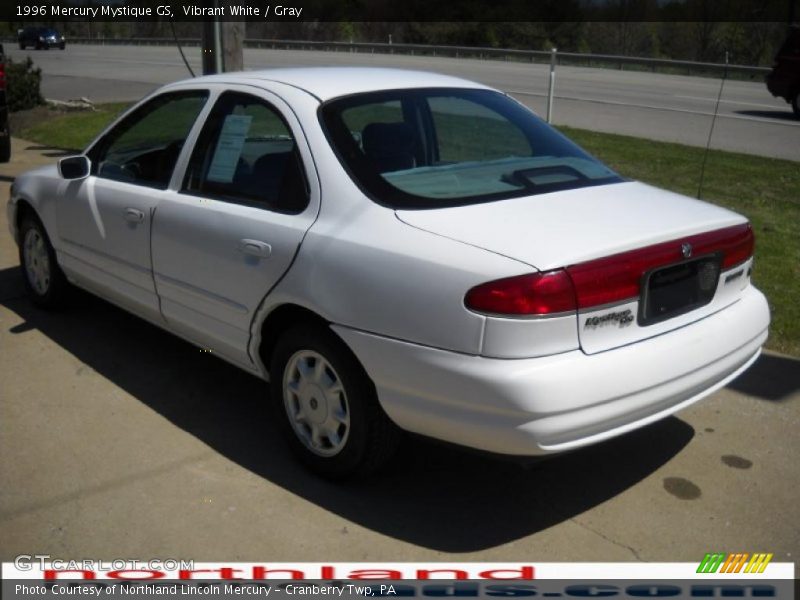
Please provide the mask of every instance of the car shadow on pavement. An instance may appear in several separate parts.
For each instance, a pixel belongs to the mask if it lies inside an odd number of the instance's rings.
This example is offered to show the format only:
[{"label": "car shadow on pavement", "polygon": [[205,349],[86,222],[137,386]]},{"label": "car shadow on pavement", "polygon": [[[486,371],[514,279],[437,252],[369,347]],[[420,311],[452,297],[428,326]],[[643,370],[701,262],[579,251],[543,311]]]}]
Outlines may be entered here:
[{"label": "car shadow on pavement", "polygon": [[728,385],[728,387],[741,393],[760,399],[779,402],[787,400],[800,389],[800,359],[772,354],[762,354],[752,367]]},{"label": "car shadow on pavement", "polygon": [[792,121],[798,121],[790,106],[785,110],[743,110],[733,111],[737,114],[745,116],[755,117],[779,120]]},{"label": "car shadow on pavement", "polygon": [[694,436],[694,430],[678,418],[669,418],[646,428],[583,451],[566,454],[523,467],[518,464],[412,437],[406,439],[400,453],[384,472],[366,480],[334,484],[309,475],[292,459],[276,428],[269,421],[267,386],[262,381],[99,299],[77,291],[69,307],[60,313],[48,313],[33,307],[23,295],[19,268],[0,269],[0,303],[24,320],[10,329],[13,335],[35,329],[127,393],[238,465],[306,500],[359,525],[395,539],[444,552],[479,551],[517,540],[572,518],[620,494],[658,469],[684,448]]}]

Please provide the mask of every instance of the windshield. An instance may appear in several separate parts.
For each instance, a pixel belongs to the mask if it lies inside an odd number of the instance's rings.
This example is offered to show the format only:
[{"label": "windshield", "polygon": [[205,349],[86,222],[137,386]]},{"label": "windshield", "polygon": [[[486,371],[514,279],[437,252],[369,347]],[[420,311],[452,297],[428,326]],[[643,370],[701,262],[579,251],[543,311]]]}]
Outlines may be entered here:
[{"label": "windshield", "polygon": [[576,188],[620,182],[620,177],[515,101],[496,91],[461,89],[412,89],[354,95],[328,102],[321,109],[321,118],[330,142],[356,183],[377,202],[395,208],[437,208],[490,201]]}]

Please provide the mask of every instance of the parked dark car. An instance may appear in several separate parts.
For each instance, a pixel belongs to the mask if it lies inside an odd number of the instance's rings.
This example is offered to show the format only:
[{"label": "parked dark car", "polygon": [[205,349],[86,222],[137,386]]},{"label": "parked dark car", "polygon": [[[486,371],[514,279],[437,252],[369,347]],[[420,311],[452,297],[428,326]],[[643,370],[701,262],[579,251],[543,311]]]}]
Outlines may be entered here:
[{"label": "parked dark car", "polygon": [[766,76],[767,88],[773,96],[781,97],[791,104],[795,115],[800,119],[800,27],[792,26],[786,40],[777,53],[772,72]]},{"label": "parked dark car", "polygon": [[19,32],[18,37],[19,47],[24,50],[27,46],[31,46],[37,49],[48,49],[51,47],[58,47],[64,51],[66,45],[64,37],[56,30],[52,28],[42,27],[27,27]]},{"label": "parked dark car", "polygon": [[5,56],[2,44],[0,44],[0,163],[8,162],[10,160],[11,146],[8,108],[6,90],[7,78],[5,66]]}]

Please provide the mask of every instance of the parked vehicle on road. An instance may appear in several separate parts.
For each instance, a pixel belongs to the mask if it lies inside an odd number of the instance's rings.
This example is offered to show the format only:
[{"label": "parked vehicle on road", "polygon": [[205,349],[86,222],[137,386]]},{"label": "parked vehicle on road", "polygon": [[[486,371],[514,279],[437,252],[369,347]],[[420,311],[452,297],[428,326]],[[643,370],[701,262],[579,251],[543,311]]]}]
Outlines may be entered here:
[{"label": "parked vehicle on road", "polygon": [[10,161],[11,151],[11,140],[9,124],[9,115],[7,97],[7,83],[6,60],[3,45],[0,43],[0,163],[4,163]]},{"label": "parked vehicle on road", "polygon": [[27,27],[18,32],[18,40],[19,48],[23,50],[30,46],[38,50],[43,49],[47,50],[54,46],[64,50],[66,46],[66,39],[55,29],[47,27]]},{"label": "parked vehicle on road", "polygon": [[772,72],[767,75],[766,81],[768,89],[773,96],[781,97],[790,103],[796,117],[800,118],[800,27],[794,26],[790,30],[786,40],[776,55]]},{"label": "parked vehicle on road", "polygon": [[752,284],[754,233],[746,218],[722,208],[622,178],[504,93],[470,81],[423,72],[360,68],[300,68],[215,75],[167,85],[129,110],[78,155],[19,176],[7,208],[28,294],[35,303],[46,308],[61,302],[69,283],[85,288],[268,381],[277,422],[297,456],[314,471],[330,477],[368,473],[391,457],[403,430],[503,455],[532,456],[580,448],[638,428],[685,408],[729,382],[755,361],[767,336],[769,312],[765,298]]}]

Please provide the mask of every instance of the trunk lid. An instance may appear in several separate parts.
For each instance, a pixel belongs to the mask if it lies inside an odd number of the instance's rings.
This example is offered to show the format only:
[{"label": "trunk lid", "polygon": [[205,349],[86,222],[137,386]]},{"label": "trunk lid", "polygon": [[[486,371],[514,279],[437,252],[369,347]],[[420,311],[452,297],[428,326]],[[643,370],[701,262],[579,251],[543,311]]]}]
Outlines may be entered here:
[{"label": "trunk lid", "polygon": [[[605,304],[579,307],[578,325],[581,348],[588,353],[599,352],[657,335],[704,317],[734,302],[749,282],[749,261],[717,266],[721,273],[699,261],[701,256],[712,257],[713,251],[723,249],[712,239],[710,244],[700,243],[704,233],[746,224],[744,217],[723,208],[636,182],[626,182],[490,203],[430,210],[398,210],[397,217],[408,225],[515,259],[541,271],[577,266],[603,258],[622,255],[619,260],[629,262],[631,252],[663,244],[670,250],[673,240],[676,248],[650,264],[641,279],[638,296]],[[696,302],[687,297],[695,293],[696,280],[713,278],[717,287]],[[698,253],[690,257],[681,254],[682,245],[688,240],[698,247]],[[685,263],[688,267],[660,272],[662,266]],[[651,298],[639,307],[643,291],[652,288]],[[652,310],[663,310],[664,318],[652,318]],[[684,311],[681,294],[687,294]]]}]

